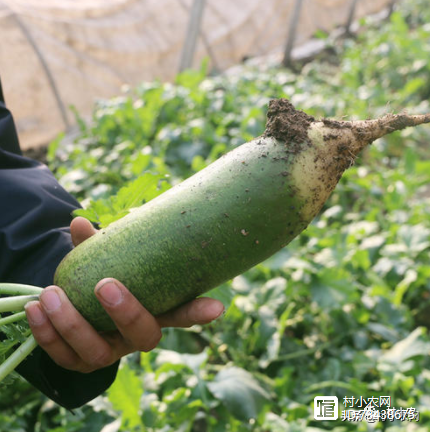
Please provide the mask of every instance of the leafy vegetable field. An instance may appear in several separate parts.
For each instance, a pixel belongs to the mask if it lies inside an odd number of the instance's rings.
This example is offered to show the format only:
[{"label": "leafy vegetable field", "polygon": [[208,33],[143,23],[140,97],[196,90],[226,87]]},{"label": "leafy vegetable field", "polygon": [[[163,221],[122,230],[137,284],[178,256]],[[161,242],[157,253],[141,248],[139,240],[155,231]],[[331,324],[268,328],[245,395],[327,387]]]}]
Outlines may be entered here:
[{"label": "leafy vegetable field", "polygon": [[[227,313],[212,325],[187,329],[166,329],[160,346],[150,353],[134,354],[123,359],[117,379],[107,393],[73,413],[60,409],[20,379],[0,392],[0,429],[12,432],[114,432],[118,431],[209,432],[280,432],[357,431],[424,432],[430,429],[430,156],[430,128],[424,127],[395,133],[374,143],[346,173],[321,214],[307,230],[280,253],[208,294],[225,302]],[[375,117],[390,112],[430,113],[430,10],[425,0],[401,2],[389,19],[382,23],[364,19],[358,37],[335,42],[325,35],[329,49],[313,61],[300,66],[300,72],[282,69],[273,64],[248,64],[222,76],[208,77],[205,70],[183,72],[174,84],[144,83],[113,99],[96,103],[91,124],[80,120],[80,135],[71,143],[60,138],[49,147],[49,164],[63,185],[81,201],[85,209],[76,212],[104,226],[212,162],[223,153],[263,133],[268,100],[284,96],[311,115],[353,119]],[[392,408],[415,408],[420,420],[359,421],[342,420],[342,410],[362,410],[369,400],[386,403],[378,409],[388,409],[387,397]],[[322,421],[313,419],[315,396],[338,396],[340,419]]]}]

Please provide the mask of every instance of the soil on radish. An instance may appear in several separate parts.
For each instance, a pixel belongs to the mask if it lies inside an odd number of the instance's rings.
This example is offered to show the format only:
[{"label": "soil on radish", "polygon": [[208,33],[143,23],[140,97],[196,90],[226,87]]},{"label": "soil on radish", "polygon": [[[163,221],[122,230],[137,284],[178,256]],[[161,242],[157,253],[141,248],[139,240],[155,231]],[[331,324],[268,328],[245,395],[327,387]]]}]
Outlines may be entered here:
[{"label": "soil on radish", "polygon": [[268,137],[274,137],[280,141],[293,142],[297,144],[301,144],[305,142],[309,142],[308,129],[311,123],[315,121],[315,118],[300,110],[296,110],[290,101],[284,98],[281,98],[270,101],[267,116],[266,129],[264,135]]}]

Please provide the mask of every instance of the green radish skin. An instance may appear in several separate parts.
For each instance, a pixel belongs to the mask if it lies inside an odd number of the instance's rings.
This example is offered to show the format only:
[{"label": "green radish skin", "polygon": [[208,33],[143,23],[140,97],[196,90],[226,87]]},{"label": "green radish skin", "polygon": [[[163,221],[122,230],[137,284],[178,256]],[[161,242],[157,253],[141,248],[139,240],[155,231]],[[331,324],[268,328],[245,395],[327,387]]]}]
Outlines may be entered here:
[{"label": "green radish skin", "polygon": [[112,277],[121,281],[152,314],[157,315],[176,307],[242,273],[277,252],[302,232],[319,212],[344,172],[363,148],[376,139],[395,130],[430,122],[430,115],[389,115],[377,120],[342,122],[331,120],[318,121],[302,112],[296,111],[286,99],[271,101],[268,113],[268,125],[264,135],[240,146],[191,177],[102,230],[71,251],[62,261],[56,271],[54,283],[64,289],[71,301],[84,317],[99,331],[108,331],[116,327],[94,296],[94,287],[101,278]]}]

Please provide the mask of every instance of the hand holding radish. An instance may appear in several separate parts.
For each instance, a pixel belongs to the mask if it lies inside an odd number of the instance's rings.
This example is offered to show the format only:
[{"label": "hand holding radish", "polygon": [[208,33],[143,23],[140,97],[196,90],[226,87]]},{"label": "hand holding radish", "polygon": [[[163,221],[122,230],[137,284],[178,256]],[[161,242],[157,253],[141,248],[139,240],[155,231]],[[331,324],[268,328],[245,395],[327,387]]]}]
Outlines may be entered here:
[{"label": "hand holding radish", "polygon": [[[80,315],[62,290],[56,286],[51,286],[45,289],[40,296],[40,300],[27,303],[26,308],[27,317],[34,337],[38,343],[51,357],[56,363],[64,368],[86,373],[111,365],[121,357],[135,351],[149,351],[156,347],[162,336],[161,327],[189,327],[195,324],[203,324],[211,322],[223,313],[224,308],[221,302],[208,298],[198,298],[168,313],[155,317],[148,312],[135,298],[122,283],[114,279],[103,279],[95,286],[95,295],[119,329],[113,332],[99,333]],[[86,219],[78,217],[71,224],[72,243],[76,246],[97,232]]]}]

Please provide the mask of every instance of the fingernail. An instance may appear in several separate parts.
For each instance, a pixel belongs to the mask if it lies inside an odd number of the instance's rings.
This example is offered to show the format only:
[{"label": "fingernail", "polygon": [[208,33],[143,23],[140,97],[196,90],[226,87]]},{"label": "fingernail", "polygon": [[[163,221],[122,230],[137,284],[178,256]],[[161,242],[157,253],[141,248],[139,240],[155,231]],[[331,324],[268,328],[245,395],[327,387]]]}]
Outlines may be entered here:
[{"label": "fingernail", "polygon": [[212,315],[215,317],[211,320],[213,321],[222,319],[226,312],[226,311],[223,305],[218,303],[214,303],[216,304],[211,304],[205,309],[205,313],[208,314]]},{"label": "fingernail", "polygon": [[220,320],[224,317],[226,313],[226,309],[223,309],[221,312],[214,320]]},{"label": "fingernail", "polygon": [[55,290],[53,289],[46,289],[41,293],[40,298],[40,300],[42,303],[45,309],[49,312],[53,312],[60,308],[61,304],[61,300],[59,296]]},{"label": "fingernail", "polygon": [[96,290],[96,292],[103,302],[104,302],[111,306],[115,306],[121,303],[123,299],[123,294],[120,288],[115,282],[111,281],[107,281]]},{"label": "fingernail", "polygon": [[221,302],[217,301],[208,301],[208,298],[198,298],[194,300],[195,318],[196,322],[202,323],[206,322],[208,323],[220,319],[224,316],[225,312],[225,307]]},{"label": "fingernail", "polygon": [[31,302],[30,302],[25,305],[25,309],[27,316],[27,318],[30,323],[35,325],[39,325],[43,323],[46,319],[46,317],[37,301],[33,301]]},{"label": "fingernail", "polygon": [[225,315],[226,311],[224,305],[220,302],[215,302],[211,304],[211,308],[213,312],[216,317],[215,319],[221,318],[221,317]]}]

